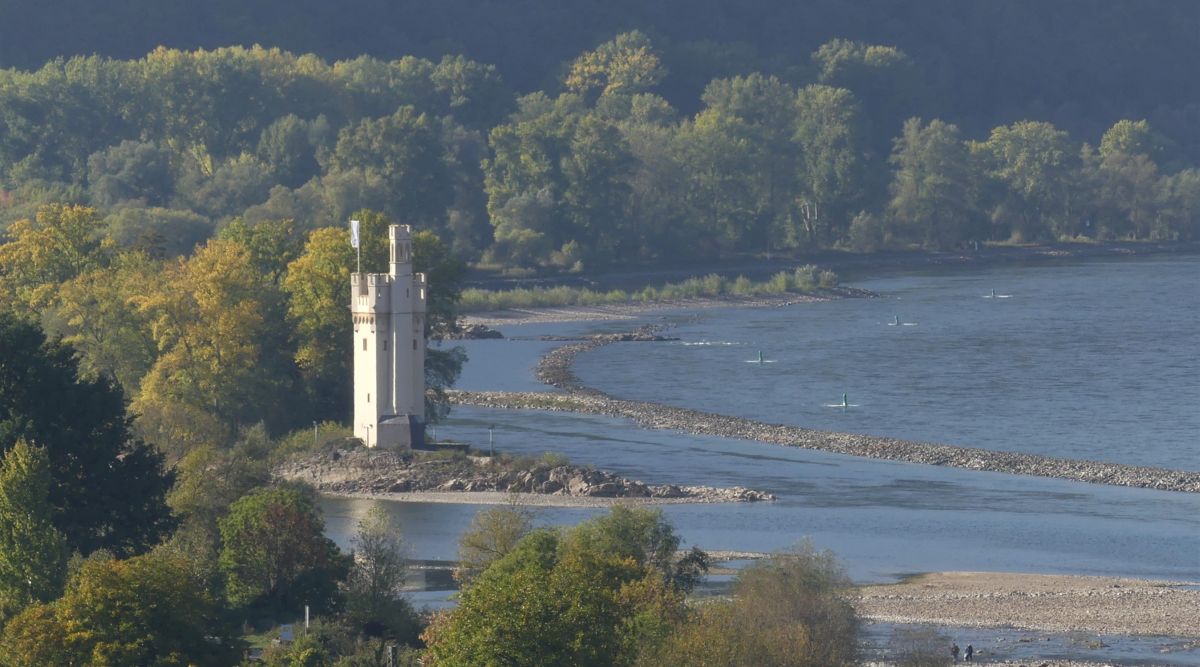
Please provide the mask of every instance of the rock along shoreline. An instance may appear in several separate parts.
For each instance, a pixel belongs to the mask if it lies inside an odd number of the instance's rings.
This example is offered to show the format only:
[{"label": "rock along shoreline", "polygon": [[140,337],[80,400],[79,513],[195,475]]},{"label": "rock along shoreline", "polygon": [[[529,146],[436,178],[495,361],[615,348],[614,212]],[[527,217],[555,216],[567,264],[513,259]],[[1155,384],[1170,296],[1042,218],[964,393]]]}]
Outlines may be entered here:
[{"label": "rock along shoreline", "polygon": [[533,409],[574,412],[627,419],[645,428],[672,430],[698,435],[725,437],[869,458],[1013,474],[1055,478],[1082,482],[1180,492],[1200,492],[1200,472],[1185,471],[1083,460],[910,441],[885,437],[824,431],[791,425],[769,423],[649,402],[619,399],[582,384],[570,368],[578,354],[612,343],[615,337],[608,335],[562,346],[551,351],[539,361],[536,372],[539,380],[564,392],[449,392],[449,399],[455,404],[504,409]]},{"label": "rock along shoreline", "polygon": [[310,484],[322,493],[351,497],[372,497],[470,503],[473,494],[546,498],[531,505],[598,506],[625,501],[652,503],[714,503],[772,501],[775,495],[741,487],[721,488],[704,486],[652,485],[624,478],[610,472],[576,465],[528,460],[523,463],[505,457],[418,455],[410,452],[376,449],[329,447],[279,465],[272,472],[277,478]]}]

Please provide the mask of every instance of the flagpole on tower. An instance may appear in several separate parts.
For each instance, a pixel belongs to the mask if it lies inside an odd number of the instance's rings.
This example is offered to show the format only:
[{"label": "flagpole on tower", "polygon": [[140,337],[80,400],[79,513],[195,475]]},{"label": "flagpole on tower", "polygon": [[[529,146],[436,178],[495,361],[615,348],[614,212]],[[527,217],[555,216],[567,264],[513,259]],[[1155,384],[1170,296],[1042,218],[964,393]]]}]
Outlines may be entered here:
[{"label": "flagpole on tower", "polygon": [[352,247],[356,249],[357,263],[357,273],[361,273],[361,245],[359,235],[359,230],[360,224],[359,220],[350,220],[351,243]]}]

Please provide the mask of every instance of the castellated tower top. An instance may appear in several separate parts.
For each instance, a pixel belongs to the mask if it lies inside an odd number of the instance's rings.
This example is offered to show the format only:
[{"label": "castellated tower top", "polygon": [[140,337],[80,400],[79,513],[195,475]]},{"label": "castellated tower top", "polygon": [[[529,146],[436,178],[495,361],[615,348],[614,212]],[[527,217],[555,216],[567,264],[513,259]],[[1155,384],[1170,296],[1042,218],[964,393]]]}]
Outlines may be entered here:
[{"label": "castellated tower top", "polygon": [[390,268],[390,275],[394,277],[401,276],[407,276],[412,274],[412,230],[410,225],[390,225],[389,230]]}]

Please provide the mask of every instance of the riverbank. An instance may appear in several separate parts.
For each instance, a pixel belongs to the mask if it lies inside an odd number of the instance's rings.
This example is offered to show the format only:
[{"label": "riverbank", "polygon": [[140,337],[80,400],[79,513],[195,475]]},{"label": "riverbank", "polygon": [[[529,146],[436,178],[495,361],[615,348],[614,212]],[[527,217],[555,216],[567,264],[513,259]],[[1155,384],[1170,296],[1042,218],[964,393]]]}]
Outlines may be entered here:
[{"label": "riverbank", "polygon": [[839,298],[874,297],[869,291],[850,288],[834,288],[818,294],[787,294],[747,297],[731,295],[592,306],[572,306],[484,311],[464,315],[461,319],[465,326],[481,325],[487,327],[561,323],[565,322],[630,320],[665,311],[685,309],[708,309],[728,307],[749,308],[785,307],[797,304],[819,302]]},{"label": "riverbank", "polygon": [[334,446],[292,459],[277,466],[273,472],[275,478],[307,483],[321,493],[343,497],[384,499],[411,502],[497,504],[516,500],[532,505],[570,507],[604,507],[625,501],[649,504],[751,502],[775,500],[774,495],[740,487],[722,488],[704,486],[654,485],[624,478],[609,472],[571,464],[549,454],[540,460],[493,456],[471,456],[464,453],[419,453],[357,447],[344,448]]},{"label": "riverbank", "polygon": [[1176,582],[1107,577],[981,572],[944,572],[914,576],[899,583],[861,587],[855,606],[861,616],[868,620],[879,622],[987,628],[1014,628],[1059,633],[1086,633],[1098,635],[1144,635],[1200,639],[1200,590],[1195,582]]},{"label": "riverbank", "polygon": [[[726,261],[700,265],[675,265],[627,268],[599,273],[561,274],[531,278],[509,278],[474,276],[467,281],[468,286],[497,290],[563,286],[634,290],[650,285],[685,280],[703,273],[729,277],[743,275],[753,279],[762,279],[776,272],[790,270],[800,265],[813,264],[837,272],[843,281],[894,271],[908,271],[942,267],[979,267],[1020,265],[1088,259],[1199,253],[1200,243],[1106,242],[1102,243],[1060,243],[1028,246],[986,245],[976,249],[956,251],[894,251],[865,254],[833,251],[784,257]],[[661,311],[726,307],[778,307],[839,296],[783,294],[775,296],[738,297],[728,296],[595,306],[511,309],[472,313],[463,317],[465,322],[491,326],[582,321],[626,320]],[[847,294],[841,296],[861,296],[865,294]]]}]

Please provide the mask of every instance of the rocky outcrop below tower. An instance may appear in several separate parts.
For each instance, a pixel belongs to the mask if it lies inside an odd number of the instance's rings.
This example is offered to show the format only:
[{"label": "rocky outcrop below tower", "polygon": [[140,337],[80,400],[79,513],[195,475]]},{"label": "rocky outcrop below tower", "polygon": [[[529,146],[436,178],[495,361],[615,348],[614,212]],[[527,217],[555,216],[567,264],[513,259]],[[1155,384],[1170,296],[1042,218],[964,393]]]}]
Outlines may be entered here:
[{"label": "rocky outcrop below tower", "polygon": [[701,486],[653,485],[624,478],[609,472],[558,461],[444,453],[428,454],[377,449],[329,447],[315,453],[297,458],[276,467],[274,473],[277,478],[311,484],[320,492],[341,495],[365,495],[408,494],[420,492],[499,492],[579,498],[627,499],[644,501],[705,503],[766,501],[775,499],[774,495],[741,487],[721,488]]}]

